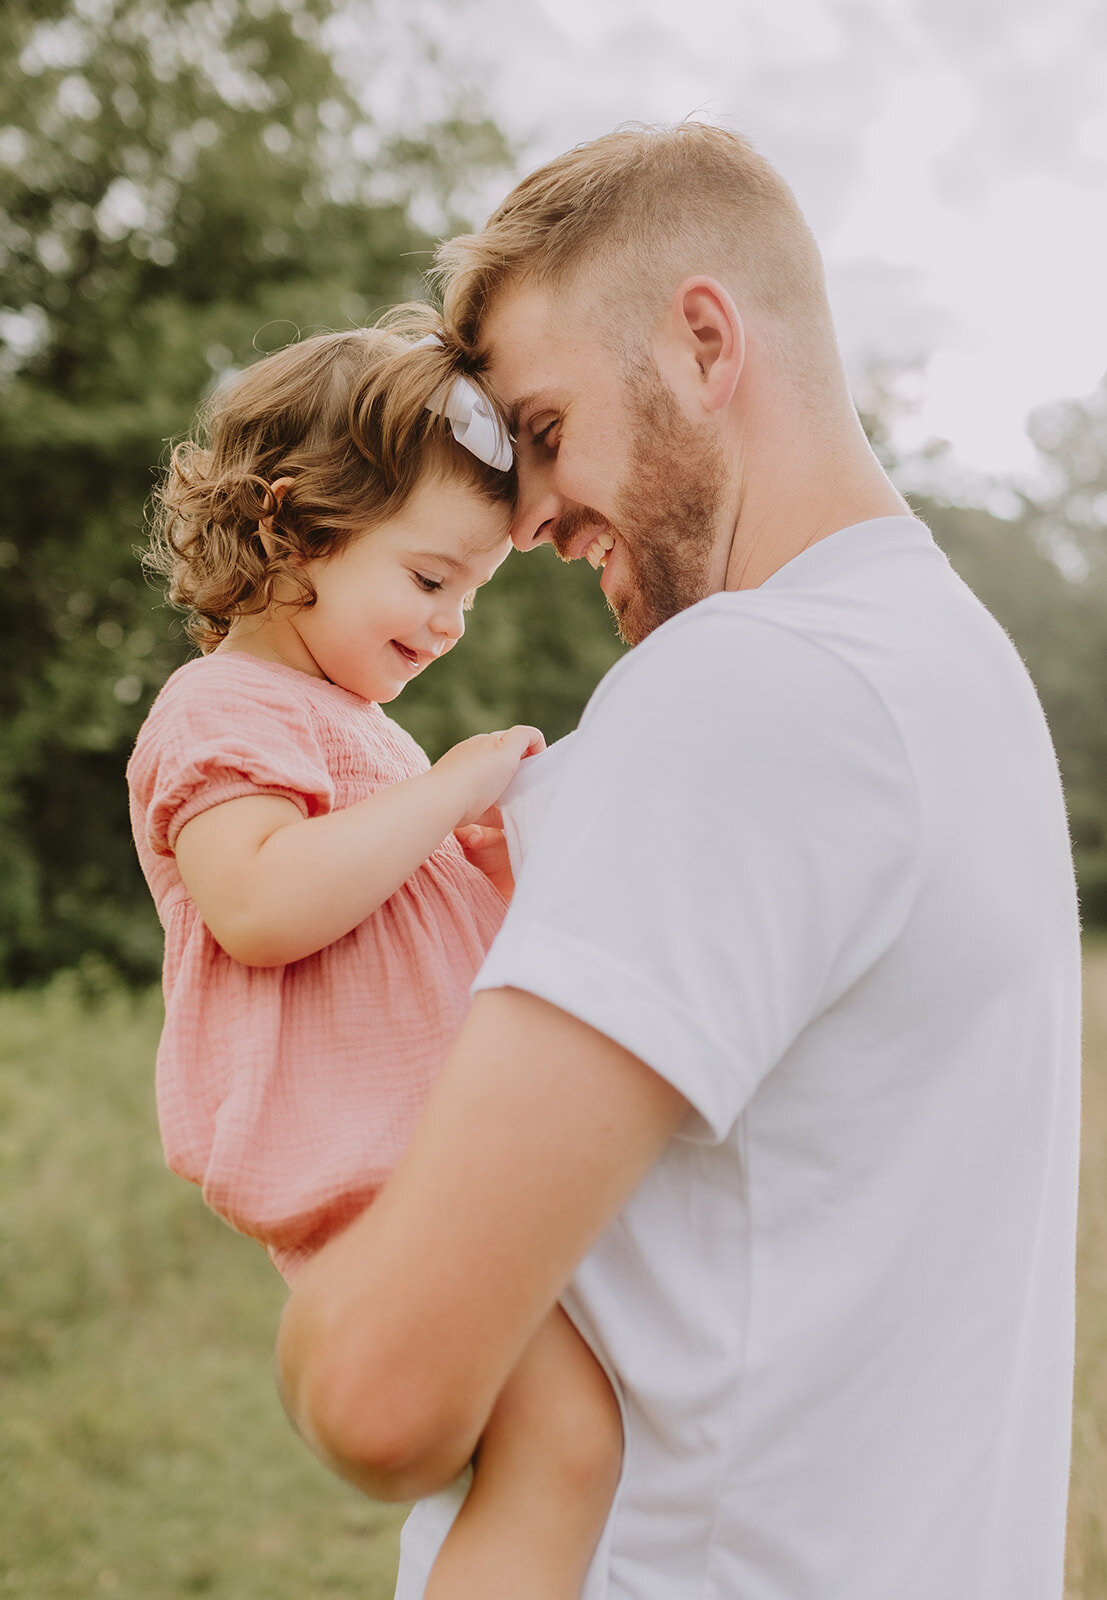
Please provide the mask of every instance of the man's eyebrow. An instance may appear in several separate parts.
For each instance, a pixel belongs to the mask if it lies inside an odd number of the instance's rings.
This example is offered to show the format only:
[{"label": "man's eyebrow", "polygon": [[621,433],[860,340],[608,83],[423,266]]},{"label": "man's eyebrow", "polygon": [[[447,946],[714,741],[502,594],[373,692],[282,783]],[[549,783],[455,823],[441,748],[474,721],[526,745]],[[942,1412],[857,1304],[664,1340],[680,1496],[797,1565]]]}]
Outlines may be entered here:
[{"label": "man's eyebrow", "polygon": [[511,405],[507,413],[509,430],[513,437],[518,434],[522,417],[530,410],[536,407],[537,403],[545,397],[543,391],[532,391],[522,396]]}]

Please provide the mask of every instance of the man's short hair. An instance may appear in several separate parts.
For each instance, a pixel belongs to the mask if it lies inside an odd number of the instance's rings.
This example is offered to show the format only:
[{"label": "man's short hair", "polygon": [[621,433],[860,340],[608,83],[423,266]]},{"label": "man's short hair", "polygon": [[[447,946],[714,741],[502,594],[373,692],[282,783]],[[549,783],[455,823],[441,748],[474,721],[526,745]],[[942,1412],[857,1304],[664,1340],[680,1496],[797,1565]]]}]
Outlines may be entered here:
[{"label": "man's short hair", "polygon": [[453,341],[477,365],[484,318],[505,291],[534,284],[562,294],[586,277],[592,307],[615,321],[614,338],[624,341],[629,327],[655,324],[682,278],[702,273],[719,278],[733,293],[740,309],[774,325],[784,345],[806,345],[810,357],[833,338],[821,259],[813,237],[787,184],[743,136],[709,123],[685,122],[672,127],[627,127],[573,149],[521,180],[478,233],[449,240],[438,252],[438,272],[443,289],[445,322]]}]

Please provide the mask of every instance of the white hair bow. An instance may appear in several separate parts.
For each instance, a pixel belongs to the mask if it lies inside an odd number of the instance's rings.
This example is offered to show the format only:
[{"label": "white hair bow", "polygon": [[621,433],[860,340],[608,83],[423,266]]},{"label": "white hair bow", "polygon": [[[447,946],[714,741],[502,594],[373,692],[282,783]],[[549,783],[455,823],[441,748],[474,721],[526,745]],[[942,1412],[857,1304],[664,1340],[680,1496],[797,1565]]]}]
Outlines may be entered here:
[{"label": "white hair bow", "polygon": [[[514,461],[511,441],[500,419],[480,390],[465,377],[459,375],[430,398],[426,408],[434,414],[444,416],[450,423],[454,438],[479,460],[500,471],[509,471]],[[412,348],[443,344],[438,334],[431,334],[413,344]]]}]

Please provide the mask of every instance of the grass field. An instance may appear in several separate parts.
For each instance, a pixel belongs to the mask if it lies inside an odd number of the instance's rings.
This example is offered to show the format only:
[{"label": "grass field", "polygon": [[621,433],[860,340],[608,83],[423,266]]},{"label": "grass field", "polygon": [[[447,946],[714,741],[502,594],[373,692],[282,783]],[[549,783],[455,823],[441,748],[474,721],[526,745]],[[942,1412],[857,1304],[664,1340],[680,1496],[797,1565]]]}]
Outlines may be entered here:
[{"label": "grass field", "polygon": [[[193,1190],[163,1171],[152,1112],[150,1067],[159,1023],[157,997],[107,996],[91,1007],[61,982],[44,995],[0,995],[0,1592],[30,1600],[178,1600],[383,1600],[391,1595],[399,1517],[332,1480],[291,1436],[274,1396],[268,1360],[283,1289],[263,1256],[208,1215]],[[1107,948],[1087,957],[1087,1045],[1078,1363],[1067,1600],[1107,1600]]]},{"label": "grass field", "polygon": [[1085,1053],[1080,1216],[1077,1271],[1078,1313],[1072,1484],[1070,1502],[1066,1600],[1107,1600],[1107,946],[1098,945],[1085,954]]},{"label": "grass field", "polygon": [[86,1011],[63,986],[38,997],[0,995],[0,1430],[0,1593],[28,1600],[170,1600],[201,1595],[220,1600],[391,1600],[399,1517],[331,1478],[293,1437],[277,1404],[268,1361],[284,1289],[261,1251],[207,1214],[195,1190],[164,1171],[153,1117],[151,1065],[159,1027],[158,999],[112,996]]}]

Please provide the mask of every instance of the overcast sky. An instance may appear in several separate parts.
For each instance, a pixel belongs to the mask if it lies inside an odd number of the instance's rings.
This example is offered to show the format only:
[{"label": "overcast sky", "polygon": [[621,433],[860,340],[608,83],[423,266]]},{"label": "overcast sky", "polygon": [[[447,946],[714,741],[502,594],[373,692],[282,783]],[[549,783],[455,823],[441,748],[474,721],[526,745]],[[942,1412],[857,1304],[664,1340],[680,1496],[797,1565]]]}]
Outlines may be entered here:
[{"label": "overcast sky", "polygon": [[[672,121],[690,113],[724,121],[750,136],[792,184],[824,250],[843,345],[855,373],[874,360],[925,361],[922,378],[906,386],[917,406],[898,429],[903,448],[950,440],[947,470],[1008,476],[1031,471],[1035,457],[1023,431],[1027,412],[1042,401],[1091,392],[1107,370],[1107,3],[1103,0],[468,0],[453,13],[494,114],[523,147],[525,167],[627,120]],[[498,188],[479,197],[485,210],[499,197]]]}]

